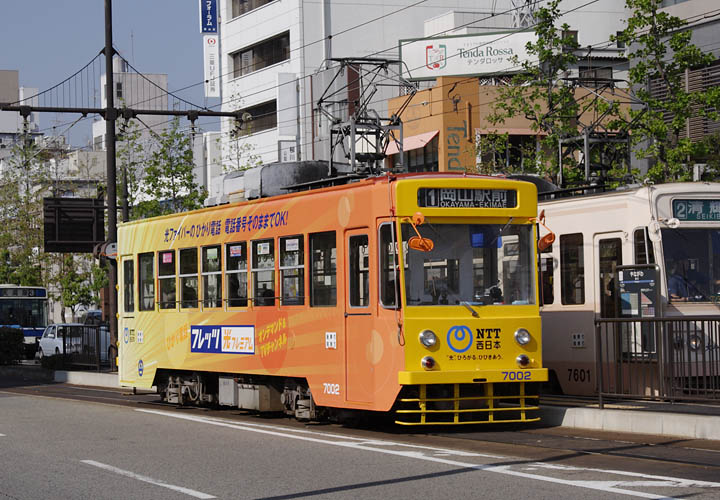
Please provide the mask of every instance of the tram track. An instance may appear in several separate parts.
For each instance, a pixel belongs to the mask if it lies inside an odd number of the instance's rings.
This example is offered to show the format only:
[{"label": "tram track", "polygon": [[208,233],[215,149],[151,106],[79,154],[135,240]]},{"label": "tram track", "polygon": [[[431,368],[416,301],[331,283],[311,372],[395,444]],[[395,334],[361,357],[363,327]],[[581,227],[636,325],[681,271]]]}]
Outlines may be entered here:
[{"label": "tram track", "polygon": [[301,428],[326,426],[329,432],[432,446],[452,447],[472,452],[490,453],[512,458],[513,462],[523,461],[599,467],[618,468],[618,461],[622,462],[624,469],[642,473],[652,473],[659,469],[668,470],[680,476],[698,480],[715,480],[720,474],[720,442],[684,439],[649,435],[612,433],[536,425],[532,428],[524,428],[518,425],[502,424],[496,428],[481,427],[456,429],[427,428],[422,431],[389,425],[348,426],[337,424],[309,424],[282,417],[260,417],[247,412],[208,408],[182,407],[162,402],[157,394],[147,392],[133,393],[126,390],[93,388],[60,384],[37,384],[0,388],[0,393],[73,400],[80,402],[139,408],[162,408],[167,411],[196,412],[208,416],[241,422],[261,420],[265,423]]}]

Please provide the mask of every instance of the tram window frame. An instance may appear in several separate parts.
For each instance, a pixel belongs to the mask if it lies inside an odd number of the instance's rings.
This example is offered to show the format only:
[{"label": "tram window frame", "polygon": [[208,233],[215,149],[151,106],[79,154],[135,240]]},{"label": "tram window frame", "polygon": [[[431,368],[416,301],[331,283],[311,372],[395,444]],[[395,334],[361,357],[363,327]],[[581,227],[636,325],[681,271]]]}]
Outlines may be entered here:
[{"label": "tram window frame", "polygon": [[[225,244],[225,277],[228,307],[247,307],[248,303],[248,262],[247,241],[239,241]],[[233,249],[240,247],[240,255],[231,255]],[[244,286],[244,296],[239,294]],[[236,287],[237,293],[232,292]]]},{"label": "tram window frame", "polygon": [[130,313],[134,312],[134,288],[135,284],[134,273],[134,263],[132,259],[123,259],[123,309],[125,313]]},{"label": "tram window frame", "polygon": [[337,239],[336,230],[309,234],[310,254],[310,287],[311,307],[335,307],[337,303]]},{"label": "tram window frame", "polygon": [[[348,285],[349,303],[350,307],[368,308],[370,304],[370,297],[369,274],[370,270],[369,234],[355,234],[348,237]],[[365,250],[364,256],[362,250],[363,246]]]},{"label": "tram window frame", "polygon": [[551,245],[547,248],[539,253],[540,265],[540,282],[541,305],[550,305],[554,303],[554,274],[555,270],[553,252],[553,245]]},{"label": "tram window frame", "polygon": [[[280,280],[281,291],[280,295],[281,305],[286,306],[305,305],[304,263],[305,261],[304,234],[282,237],[279,238],[279,248],[280,258],[279,262]],[[286,293],[292,286],[293,281],[295,284],[295,294],[290,294]],[[292,250],[288,250],[288,244],[291,244]]]},{"label": "tram window frame", "polygon": [[155,311],[155,283],[154,268],[155,254],[151,252],[139,254],[137,258],[138,266],[138,294],[139,300],[138,307],[140,311]]},{"label": "tram window frame", "polygon": [[618,237],[610,237],[612,238],[599,239],[597,243],[599,263],[596,276],[598,280],[598,291],[600,298],[600,317],[605,318],[615,318],[619,317],[619,312],[616,301],[616,290],[615,275],[617,266],[623,266],[622,251],[622,239]]},{"label": "tram window frame", "polygon": [[[251,240],[251,265],[253,296],[252,298],[254,306],[263,307],[275,306],[276,300],[275,265],[276,261],[275,252],[275,242],[274,238],[268,238],[257,240]],[[260,247],[265,244],[269,244],[267,253],[259,254],[259,249],[264,251],[265,247]],[[265,279],[261,280],[261,273],[270,273],[270,279]],[[269,284],[271,285],[270,289],[266,287],[260,288],[260,284]],[[259,258],[267,255],[271,258]]]},{"label": "tram window frame", "polygon": [[585,304],[585,295],[584,236],[582,233],[572,233],[560,236],[560,251],[561,303],[564,305],[580,305]]},{"label": "tram window frame", "polygon": [[[381,223],[378,229],[379,289],[380,301],[381,305],[386,308],[399,308],[400,302],[400,288],[399,284],[400,276],[399,255],[398,248],[401,243],[398,241],[396,228],[394,224],[390,222]],[[394,256],[395,273],[389,266],[389,256],[392,254],[388,251],[393,244],[393,239],[395,243]],[[391,300],[390,293],[394,288],[394,295]],[[390,278],[391,274],[393,277],[392,281]]]},{"label": "tram window frame", "polygon": [[[198,249],[195,247],[181,249],[178,251],[179,265],[178,273],[180,284],[179,290],[180,294],[180,307],[186,309],[198,308],[199,304],[199,290],[198,267]],[[187,293],[189,298],[185,298]]]},{"label": "tram window frame", "polygon": [[649,238],[647,227],[638,227],[633,232],[633,259],[636,264],[655,264],[655,257],[653,243]]},{"label": "tram window frame", "polygon": [[[222,266],[223,262],[221,245],[202,246],[201,255],[202,296],[202,303],[204,308],[221,308],[223,297],[222,274]],[[209,292],[210,286],[210,282],[214,280],[215,295],[211,297]],[[217,258],[213,259],[208,258],[208,254],[211,250],[215,250]],[[209,264],[213,261],[217,261],[216,267]]]},{"label": "tram window frame", "polygon": [[[163,310],[176,309],[177,305],[176,261],[175,250],[164,250],[157,253],[158,273],[158,299],[159,309]],[[166,255],[170,255],[170,262],[163,262]],[[171,275],[168,271],[172,271]]]}]

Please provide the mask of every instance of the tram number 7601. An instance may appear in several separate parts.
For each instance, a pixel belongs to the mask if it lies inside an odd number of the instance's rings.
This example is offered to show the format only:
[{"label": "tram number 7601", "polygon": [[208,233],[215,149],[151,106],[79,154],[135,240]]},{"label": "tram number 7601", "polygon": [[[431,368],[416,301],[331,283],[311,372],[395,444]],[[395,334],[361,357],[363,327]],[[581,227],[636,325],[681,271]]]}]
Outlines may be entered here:
[{"label": "tram number 7601", "polygon": [[516,381],[531,380],[532,372],[528,371],[512,371],[506,372],[502,372],[503,376],[503,381]]},{"label": "tram number 7601", "polygon": [[585,382],[589,383],[591,380],[591,370],[587,369],[568,368],[568,381],[571,381],[585,383]]}]

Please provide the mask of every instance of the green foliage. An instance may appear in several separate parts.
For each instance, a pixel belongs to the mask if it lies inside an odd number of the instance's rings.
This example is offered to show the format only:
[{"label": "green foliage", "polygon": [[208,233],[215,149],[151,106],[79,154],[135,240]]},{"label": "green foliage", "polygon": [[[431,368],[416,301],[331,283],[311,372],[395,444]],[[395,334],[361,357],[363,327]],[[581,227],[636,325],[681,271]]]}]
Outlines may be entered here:
[{"label": "green foliage", "polygon": [[124,196],[123,184],[127,186],[127,202],[130,212],[130,219],[133,220],[132,211],[137,202],[140,191],[140,173],[146,157],[141,139],[141,130],[136,120],[120,120],[117,138],[116,155],[116,165],[119,172],[118,179],[119,183],[116,191],[117,195],[117,206],[122,208]]},{"label": "green foliage", "polygon": [[179,129],[179,119],[175,118],[168,129],[158,136],[158,147],[154,149],[147,160],[143,182],[144,193],[148,196],[136,205],[132,216],[138,218],[149,217],[201,208],[207,196],[207,190],[203,187],[196,184],[193,172],[194,165],[190,137]]},{"label": "green foliage", "polygon": [[18,328],[4,327],[0,327],[0,365],[7,365],[22,359],[24,355],[24,335],[22,330]]},{"label": "green foliage", "polygon": [[[560,0],[553,0],[545,7],[541,7],[535,14],[535,33],[537,37],[536,42],[528,42],[526,49],[531,59],[521,64],[522,72],[513,78],[510,85],[500,87],[493,111],[488,119],[492,125],[503,124],[507,119],[519,116],[529,120],[532,130],[543,133],[540,151],[528,151],[528,167],[524,171],[555,176],[559,169],[557,152],[559,138],[577,135],[577,126],[574,119],[579,112],[579,105],[574,96],[574,91],[571,86],[559,83],[559,77],[578,60],[572,50],[579,48],[575,40],[563,36],[563,32],[569,29],[568,25],[564,24],[558,28],[557,23],[561,13],[559,9]],[[570,158],[563,167],[572,169],[576,166]],[[564,177],[572,177],[573,173],[569,171]],[[494,137],[491,142],[498,140]]]},{"label": "green foliage", "polygon": [[[698,47],[691,43],[692,31],[684,28],[686,21],[660,11],[662,0],[626,0],[626,7],[632,11],[626,29],[613,38],[626,44],[631,65],[629,77],[637,96],[645,105],[642,109],[631,109],[630,116],[632,127],[632,142],[639,157],[651,160],[648,177],[655,182],[685,181],[691,179],[692,171],[687,165],[698,155],[702,153],[702,145],[682,136],[689,118],[696,116],[709,116],[717,120],[717,110],[720,103],[720,89],[716,88],[702,91],[686,91],[684,76],[687,70],[709,65],[714,56],[702,52]],[[649,83],[659,84],[666,90],[663,96],[650,92]]]}]

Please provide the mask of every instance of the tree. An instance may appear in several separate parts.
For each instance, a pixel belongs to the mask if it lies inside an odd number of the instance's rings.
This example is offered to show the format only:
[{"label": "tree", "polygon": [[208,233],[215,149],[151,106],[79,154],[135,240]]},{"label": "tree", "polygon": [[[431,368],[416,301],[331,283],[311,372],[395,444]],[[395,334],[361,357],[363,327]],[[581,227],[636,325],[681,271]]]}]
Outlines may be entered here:
[{"label": "tree", "polygon": [[712,62],[713,56],[702,52],[698,47],[691,43],[692,31],[684,28],[686,24],[684,20],[660,11],[662,0],[626,0],[626,5],[632,12],[625,29],[613,38],[627,45],[630,64],[629,79],[638,98],[645,105],[629,111],[632,142],[638,156],[652,161],[647,176],[655,182],[682,181],[691,179],[692,171],[687,165],[697,154],[702,154],[703,146],[683,135],[689,118],[702,115],[716,120],[720,103],[720,88],[690,91],[686,90],[685,75],[687,70],[705,66]]},{"label": "tree", "polygon": [[[122,207],[124,202],[127,203],[130,219],[133,219],[132,212],[134,207],[138,201],[138,197],[140,193],[140,180],[141,168],[145,160],[144,148],[141,139],[141,130],[135,119],[120,121],[116,153],[117,165],[121,173],[120,179],[122,183],[117,190],[117,206]],[[124,193],[123,184],[126,188],[126,193]]]},{"label": "tree", "polygon": [[49,150],[40,147],[32,138],[26,120],[22,134],[12,148],[10,156],[0,175],[0,246],[3,250],[0,255],[0,279],[5,283],[13,283],[23,285],[43,285],[42,264],[44,255],[40,250],[43,244],[42,212],[43,208],[42,199],[45,187],[49,186],[50,180],[47,164],[50,154]]},{"label": "tree", "polygon": [[[570,27],[566,24],[558,27],[557,22],[561,15],[559,8],[560,0],[553,0],[545,7],[541,7],[535,14],[535,33],[537,37],[536,42],[528,42],[526,49],[530,58],[520,64],[522,71],[513,77],[509,85],[499,87],[493,111],[487,118],[492,125],[502,125],[507,119],[519,116],[526,118],[530,123],[531,129],[542,134],[540,150],[529,148],[522,152],[527,156],[527,171],[555,176],[560,168],[557,151],[560,138],[577,135],[576,117],[580,108],[575,98],[573,87],[562,83],[560,78],[577,60],[574,50],[578,48],[577,40],[564,35]],[[498,134],[487,136],[488,145],[502,148],[503,138]],[[566,167],[575,167],[573,159],[567,159]],[[563,178],[572,178],[576,171],[570,170]],[[517,56],[513,63],[518,64]]]},{"label": "tree", "polygon": [[179,118],[174,118],[170,127],[157,137],[159,145],[152,152],[147,160],[145,174],[142,182],[144,199],[138,202],[133,214],[139,218],[149,217],[201,208],[207,196],[207,191],[204,187],[197,184],[193,173],[194,165],[190,137],[179,129]]}]

